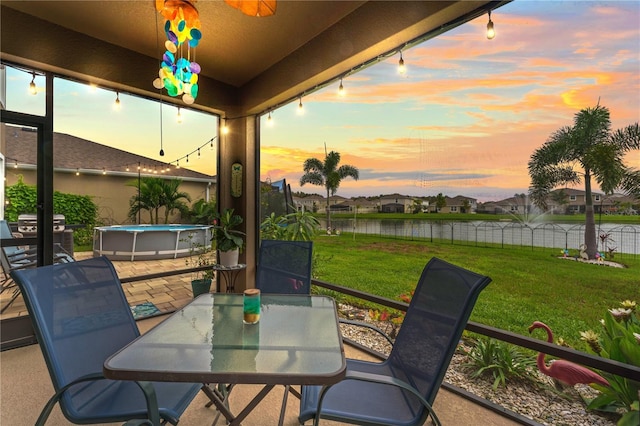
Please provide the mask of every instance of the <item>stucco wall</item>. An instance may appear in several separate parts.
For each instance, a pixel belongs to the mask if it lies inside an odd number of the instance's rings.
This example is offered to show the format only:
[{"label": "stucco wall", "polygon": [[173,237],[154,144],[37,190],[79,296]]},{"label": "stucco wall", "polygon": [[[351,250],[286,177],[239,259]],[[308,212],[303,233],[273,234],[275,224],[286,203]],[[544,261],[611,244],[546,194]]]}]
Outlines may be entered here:
[{"label": "stucco wall", "polygon": [[[119,224],[130,223],[127,217],[131,197],[135,195],[137,191],[136,187],[126,186],[127,181],[137,181],[137,173],[129,176],[122,176],[95,174],[82,174],[56,172],[54,176],[54,190],[66,193],[91,196],[98,207],[98,220],[106,224]],[[15,169],[8,165],[6,172],[6,185],[10,186],[18,182],[18,176],[22,174],[24,183],[30,185],[36,185],[36,174],[34,169]],[[179,190],[188,193],[191,197],[192,203],[201,198],[206,198],[208,183],[202,182],[191,182],[183,180]],[[211,184],[209,188],[209,200],[215,199],[215,185]],[[149,214],[143,210],[141,217],[142,223],[150,223]],[[169,220],[174,223],[180,222],[180,218],[175,216]],[[161,221],[163,220],[164,212],[160,211]]]}]

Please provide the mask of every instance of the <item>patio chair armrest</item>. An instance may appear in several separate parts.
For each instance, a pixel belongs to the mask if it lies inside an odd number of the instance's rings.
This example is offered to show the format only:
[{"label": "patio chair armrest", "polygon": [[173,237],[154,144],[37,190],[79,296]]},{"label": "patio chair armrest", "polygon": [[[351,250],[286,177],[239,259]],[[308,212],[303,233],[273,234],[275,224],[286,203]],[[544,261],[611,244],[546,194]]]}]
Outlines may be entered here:
[{"label": "patio chair armrest", "polygon": [[[144,394],[147,405],[147,412],[150,418],[146,419],[132,420],[131,426],[136,425],[151,425],[156,426],[161,424],[160,419],[159,406],[154,386],[151,382],[134,382],[140,387]],[[46,421],[50,414],[53,408],[59,401],[64,392],[76,384],[84,382],[102,380],[107,380],[102,373],[92,373],[84,376],[80,377],[57,390],[44,407],[36,423],[36,426],[44,426]],[[125,424],[129,425],[129,421]]]},{"label": "patio chair armrest", "polygon": [[[399,387],[410,392],[420,401],[427,411],[429,416],[432,418],[434,425],[441,426],[441,424],[435,412],[432,407],[414,387],[403,381],[393,377],[369,373],[359,371],[347,370],[344,380],[357,380],[370,382]],[[317,412],[314,421],[314,425],[318,424],[320,416],[322,402],[326,393],[333,385],[322,387],[319,395]]]},{"label": "patio chair armrest", "polygon": [[370,329],[378,333],[386,339],[391,346],[393,346],[394,342],[384,331],[377,327],[371,324],[364,322],[350,320],[341,318],[338,323],[362,327]]},{"label": "patio chair armrest", "polygon": [[79,383],[104,379],[104,376],[100,373],[92,373],[81,377],[69,383],[56,391],[55,393],[48,401],[41,412],[36,422],[36,426],[44,426],[46,421],[55,405],[57,404],[65,391],[69,388]]}]

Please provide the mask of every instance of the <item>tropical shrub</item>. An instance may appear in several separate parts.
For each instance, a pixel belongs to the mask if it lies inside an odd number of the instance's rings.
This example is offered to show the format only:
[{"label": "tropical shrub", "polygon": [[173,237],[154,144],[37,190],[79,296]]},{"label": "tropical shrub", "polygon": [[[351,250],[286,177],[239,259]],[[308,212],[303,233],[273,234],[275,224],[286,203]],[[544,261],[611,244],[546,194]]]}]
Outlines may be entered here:
[{"label": "tropical shrub", "polygon": [[530,355],[526,354],[516,346],[495,339],[487,338],[481,338],[475,341],[475,345],[467,354],[469,362],[464,365],[475,369],[471,376],[474,378],[489,375],[493,378],[493,388],[496,389],[500,385],[505,385],[507,380],[512,378],[527,379],[534,379],[535,360]]},{"label": "tropical shrub", "polygon": [[[602,357],[635,366],[640,366],[640,320],[635,301],[626,300],[622,302],[620,308],[610,309],[605,313],[605,317],[601,322],[603,329],[601,334],[589,330],[581,333],[581,339],[587,343],[587,350]],[[602,376],[606,378],[610,385],[607,387],[596,384],[591,385],[600,391],[600,395],[589,402],[588,408],[606,412],[623,413],[617,424],[621,426],[635,426],[640,424],[639,398],[640,382],[635,381],[602,371]]]},{"label": "tropical shrub", "polygon": [[183,214],[183,220],[190,223],[208,225],[213,224],[217,216],[217,205],[215,201],[208,202],[203,199],[198,199],[191,207],[188,211]]},{"label": "tropical shrub", "polygon": [[274,212],[264,219],[260,226],[260,235],[261,239],[296,241],[310,241],[318,234],[320,226],[319,222],[312,213],[305,211],[297,211],[292,213],[276,216]]}]

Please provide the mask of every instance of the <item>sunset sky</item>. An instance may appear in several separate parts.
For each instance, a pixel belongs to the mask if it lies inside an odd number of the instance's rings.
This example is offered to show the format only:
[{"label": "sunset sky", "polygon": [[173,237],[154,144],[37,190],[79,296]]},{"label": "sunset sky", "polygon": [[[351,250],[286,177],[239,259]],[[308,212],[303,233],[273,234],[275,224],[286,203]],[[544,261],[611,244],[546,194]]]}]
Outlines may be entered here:
[{"label": "sunset sky", "polygon": [[[345,97],[337,97],[338,83],[303,98],[304,116],[297,116],[297,101],[272,113],[273,127],[264,127],[261,134],[261,178],[275,181],[284,178],[298,191],[303,161],[310,157],[324,159],[324,146],[341,154],[341,163],[359,167],[360,179],[356,182],[349,178],[343,181],[337,194],[346,197],[392,193],[415,195],[466,195],[482,201],[503,199],[527,191],[529,183],[527,163],[533,151],[542,145],[553,131],[572,124],[575,113],[598,102],[610,108],[614,130],[640,121],[640,1],[597,2],[516,1],[496,10],[492,15],[497,35],[492,41],[485,37],[486,15],[445,34],[402,52],[408,72],[403,77],[397,73],[398,56],[344,79]],[[324,194],[323,187],[304,185],[302,191]],[[640,153],[634,152],[626,159],[640,168]]]},{"label": "sunset sky", "polygon": [[[343,79],[346,96],[337,96],[338,82],[303,98],[304,115],[297,115],[298,100],[272,112],[274,126],[261,125],[261,180],[286,178],[294,191],[324,194],[322,187],[298,184],[305,158],[324,158],[324,149],[340,152],[343,164],[355,165],[360,171],[360,180],[344,179],[336,195],[347,196],[387,194],[469,196],[481,201],[498,200],[528,191],[527,163],[534,150],[540,147],[554,130],[571,125],[575,114],[582,108],[595,106],[599,102],[610,109],[614,130],[640,121],[640,1],[515,1],[492,12],[497,37],[488,41],[485,35],[487,15],[402,52],[408,71],[403,75],[397,74],[398,55]],[[184,123],[176,124],[176,107],[163,105],[163,146],[166,156],[160,158],[160,105],[120,93],[123,108],[119,113],[112,110],[115,93],[101,90],[91,93],[81,84],[61,82],[56,85],[55,130],[167,162],[182,158],[179,164],[185,168],[184,156],[215,137],[216,117],[183,109]],[[34,113],[44,112],[44,96],[23,96],[32,75],[7,71],[7,97],[9,108]],[[215,175],[215,151],[203,150],[200,160],[191,154],[189,168]],[[630,166],[640,168],[640,152],[635,151],[625,158]],[[44,86],[44,78],[37,77],[38,86]]]}]

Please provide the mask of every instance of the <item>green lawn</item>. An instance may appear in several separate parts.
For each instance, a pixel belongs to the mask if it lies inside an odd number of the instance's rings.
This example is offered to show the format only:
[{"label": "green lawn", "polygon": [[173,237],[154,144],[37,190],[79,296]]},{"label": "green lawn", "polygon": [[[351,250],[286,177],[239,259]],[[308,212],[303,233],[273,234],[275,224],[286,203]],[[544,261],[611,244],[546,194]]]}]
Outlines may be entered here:
[{"label": "green lawn", "polygon": [[556,338],[561,337],[576,349],[584,349],[578,332],[590,329],[601,331],[599,322],[608,308],[617,307],[622,300],[631,299],[640,302],[640,259],[625,258],[621,261],[629,268],[615,268],[558,259],[559,250],[545,250],[515,247],[506,249],[474,247],[416,241],[401,241],[357,234],[354,241],[352,234],[344,233],[338,237],[319,236],[314,241],[314,254],[320,259],[316,269],[321,280],[399,300],[399,295],[410,291],[414,288],[426,262],[434,256],[490,277],[493,282],[481,293],[470,320],[526,335],[528,326],[535,320],[543,321],[553,329]]}]

